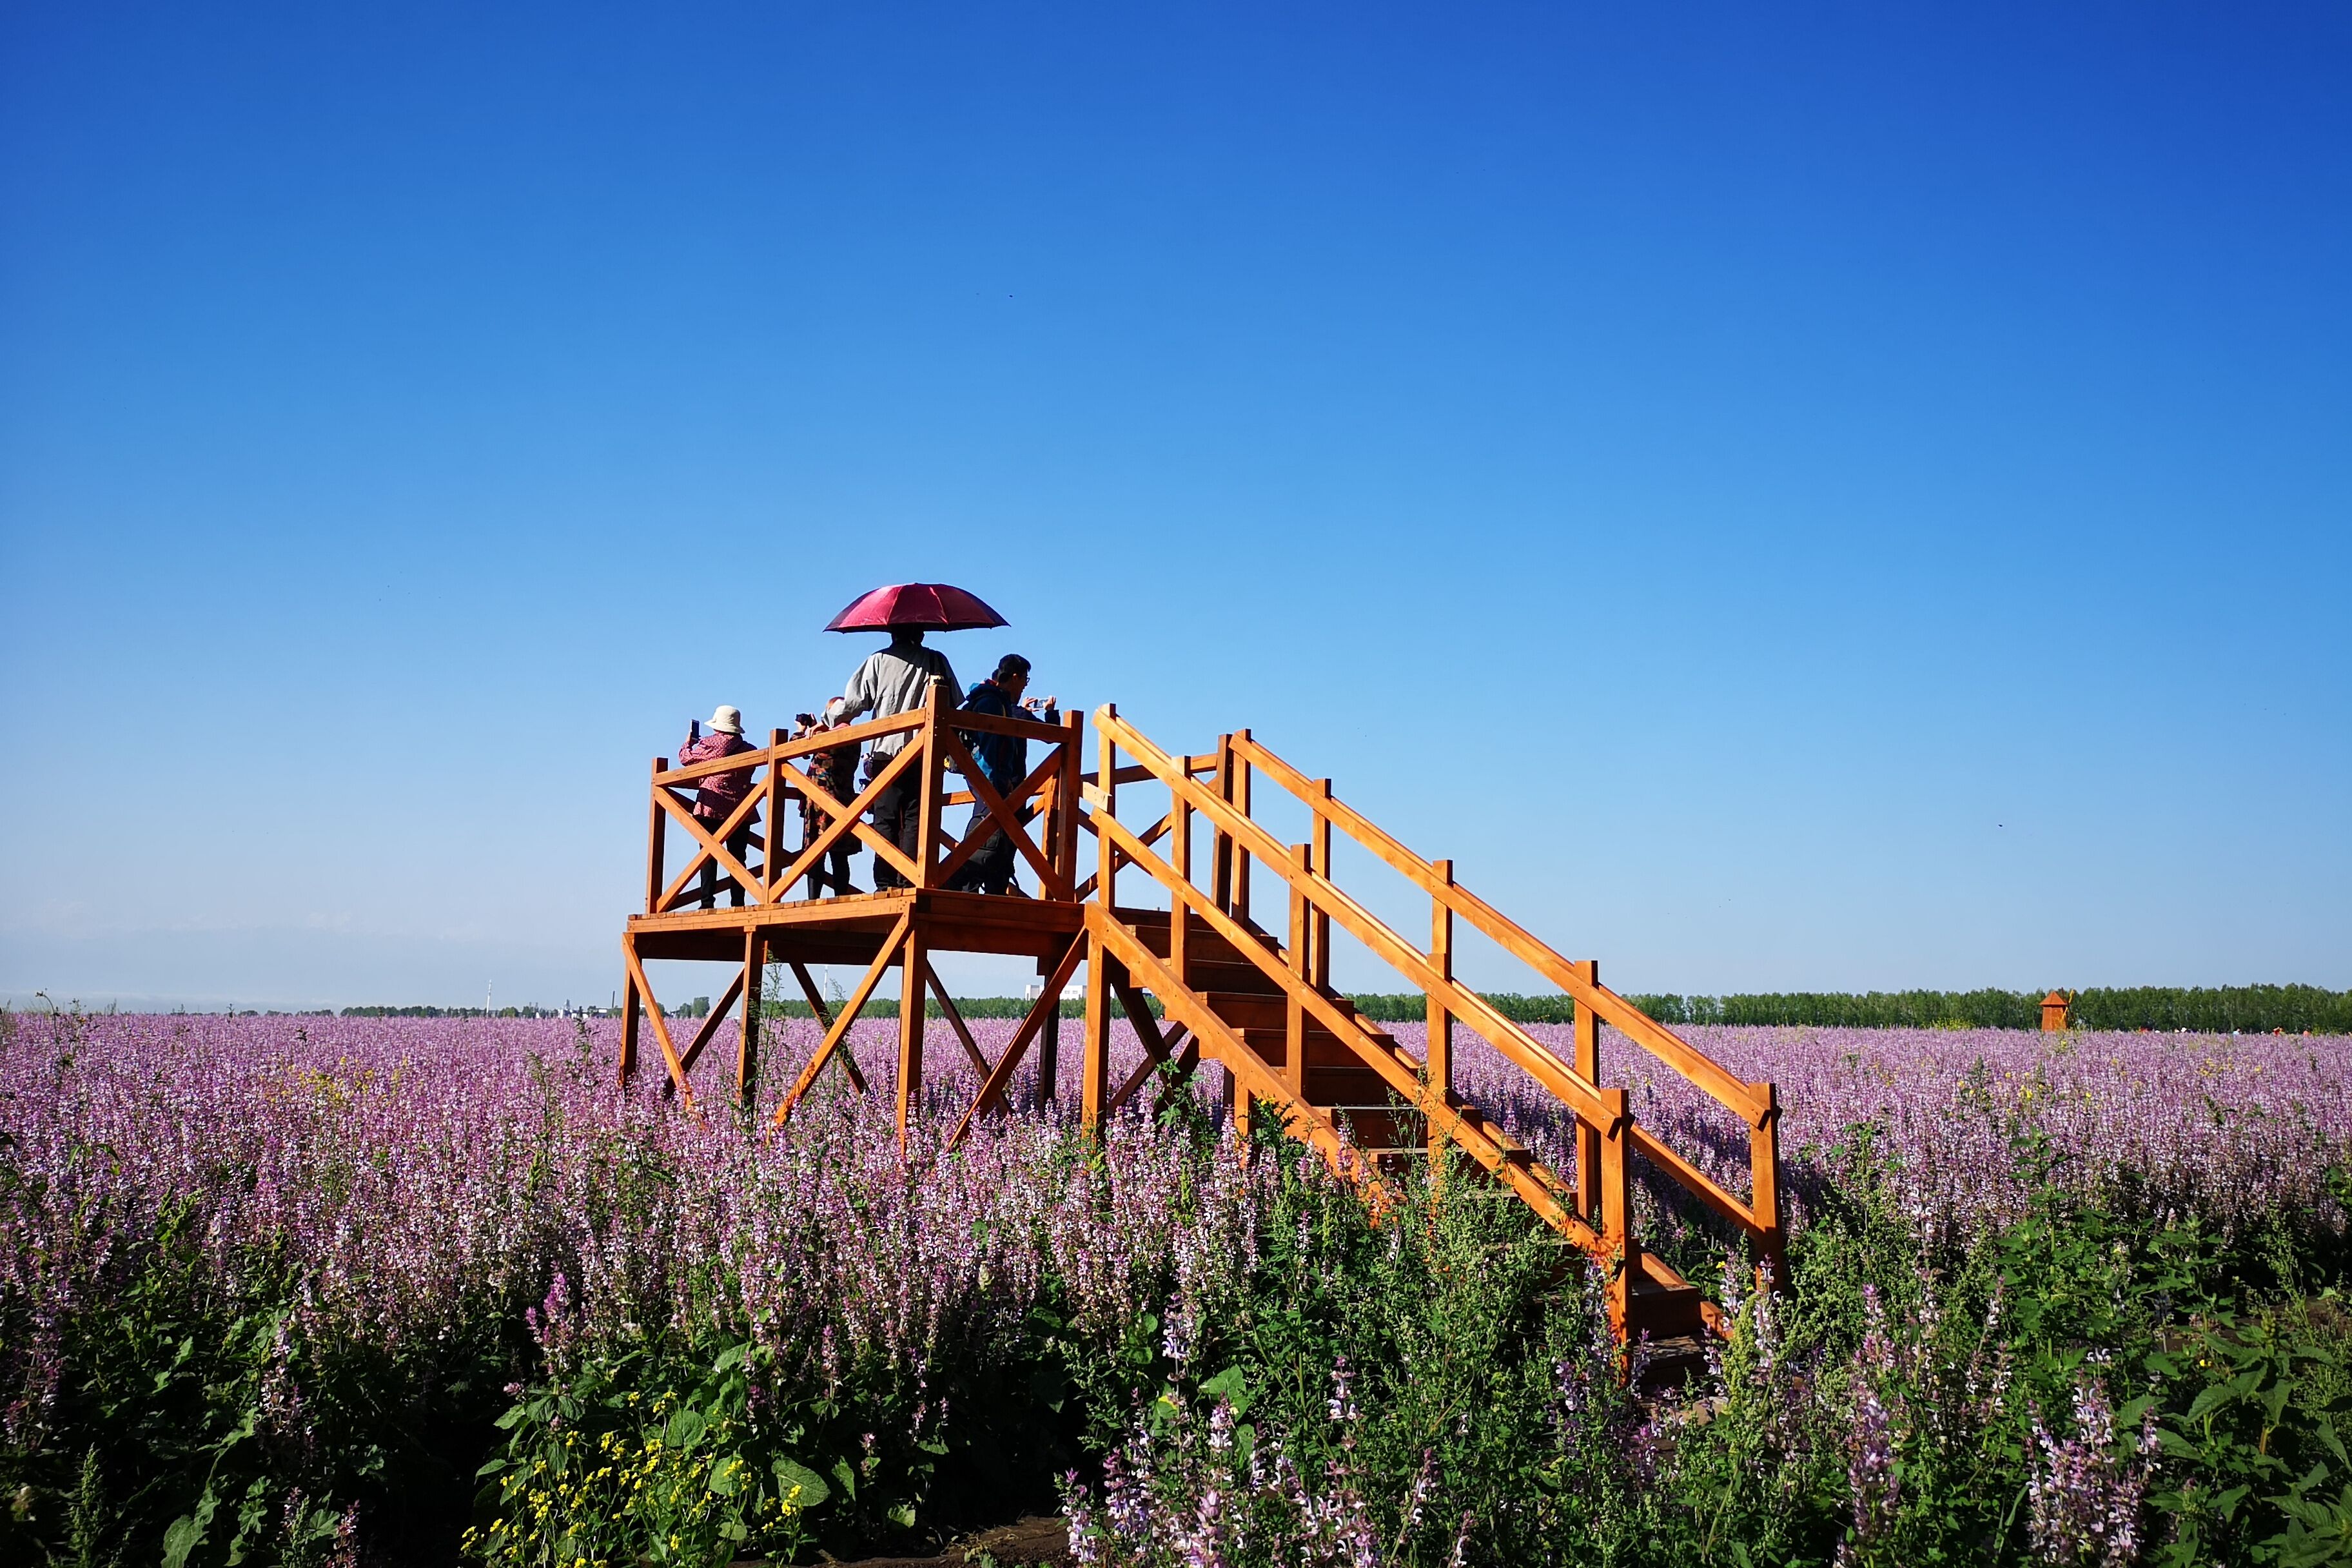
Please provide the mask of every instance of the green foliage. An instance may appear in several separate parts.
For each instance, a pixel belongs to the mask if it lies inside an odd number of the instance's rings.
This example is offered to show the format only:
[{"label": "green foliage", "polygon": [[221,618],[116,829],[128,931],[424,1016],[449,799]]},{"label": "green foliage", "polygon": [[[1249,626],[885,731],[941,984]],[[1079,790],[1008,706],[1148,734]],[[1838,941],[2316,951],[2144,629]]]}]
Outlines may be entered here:
[{"label": "green foliage", "polygon": [[834,1484],[804,1462],[811,1425],[792,1409],[751,1410],[752,1364],[758,1348],[740,1344],[721,1352],[684,1389],[667,1385],[663,1374],[677,1372],[648,1350],[588,1359],[561,1380],[523,1397],[498,1424],[511,1434],[506,1453],[480,1467],[487,1483],[477,1504],[486,1521],[467,1532],[462,1547],[486,1563],[515,1565],[657,1563],[722,1564],[751,1552],[789,1561],[814,1538],[810,1513],[829,1502],[836,1483],[848,1500],[856,1497],[856,1475],[846,1460],[836,1463]]}]

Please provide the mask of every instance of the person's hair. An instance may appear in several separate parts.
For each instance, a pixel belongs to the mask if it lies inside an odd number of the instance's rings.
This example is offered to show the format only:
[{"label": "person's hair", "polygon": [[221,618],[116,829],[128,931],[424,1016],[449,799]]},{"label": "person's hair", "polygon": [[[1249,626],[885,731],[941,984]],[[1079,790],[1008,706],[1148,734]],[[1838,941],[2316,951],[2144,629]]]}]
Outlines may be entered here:
[{"label": "person's hair", "polygon": [[999,661],[993,673],[992,679],[999,679],[1013,675],[1027,675],[1031,669],[1030,660],[1016,653],[1004,655]]}]

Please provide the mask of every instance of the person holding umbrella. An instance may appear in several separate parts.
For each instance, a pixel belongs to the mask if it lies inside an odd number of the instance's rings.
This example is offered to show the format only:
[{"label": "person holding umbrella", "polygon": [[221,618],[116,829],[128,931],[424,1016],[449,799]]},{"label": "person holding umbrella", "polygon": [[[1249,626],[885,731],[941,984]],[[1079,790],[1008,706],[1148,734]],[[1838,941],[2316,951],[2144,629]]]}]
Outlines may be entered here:
[{"label": "person holding umbrella", "polygon": [[[845,690],[838,722],[846,723],[870,713],[875,719],[890,718],[920,708],[931,679],[946,682],[950,702],[961,689],[946,656],[922,643],[925,629],[972,629],[1007,626],[1003,618],[971,594],[947,584],[911,584],[884,586],[860,596],[827,624],[829,631],[888,630],[892,641],[863,662]],[[873,811],[874,826],[911,857],[917,850],[921,790],[928,781],[910,772],[880,793]],[[906,733],[879,736],[871,745],[866,766],[869,782],[908,744]],[[907,884],[878,855],[874,873],[877,889]]]}]

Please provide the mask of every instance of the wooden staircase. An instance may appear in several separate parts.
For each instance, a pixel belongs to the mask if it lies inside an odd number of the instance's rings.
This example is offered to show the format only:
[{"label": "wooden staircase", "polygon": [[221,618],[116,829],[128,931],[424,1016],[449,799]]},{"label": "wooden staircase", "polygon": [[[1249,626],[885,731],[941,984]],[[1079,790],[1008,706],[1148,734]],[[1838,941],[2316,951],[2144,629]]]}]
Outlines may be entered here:
[{"label": "wooden staircase", "polygon": [[[1609,1268],[1612,1321],[1622,1334],[1671,1342],[1718,1326],[1715,1307],[1634,1236],[1630,1195],[1636,1158],[1748,1234],[1760,1268],[1782,1268],[1777,1184],[1777,1100],[1770,1083],[1746,1084],[1599,984],[1597,964],[1566,961],[1454,882],[1450,862],[1423,860],[1242,731],[1221,739],[1217,752],[1198,759],[1164,753],[1106,706],[1094,715],[1101,762],[1081,788],[1081,827],[1098,840],[1097,869],[1085,888],[1089,984],[1086,1116],[1090,1122],[1124,1103],[1157,1063],[1215,1061],[1228,1068],[1236,1129],[1268,1112],[1365,1183],[1385,1185],[1400,1167],[1456,1147],[1468,1156],[1480,1192],[1522,1202],[1564,1239]],[[1750,1126],[1751,1193],[1733,1194],[1638,1125],[1624,1089],[1600,1081],[1600,1026],[1605,1020],[1739,1114]],[[1578,1171],[1564,1179],[1469,1101],[1453,1083],[1452,1038],[1457,1021],[1483,1037],[1564,1103],[1576,1121]],[[1575,1061],[1560,1057],[1452,977],[1454,920],[1465,919],[1566,989],[1578,1004]],[[1334,922],[1429,996],[1428,1050],[1417,1058],[1330,985],[1328,970]],[[1407,942],[1330,879],[1333,832],[1351,837],[1431,893],[1433,923],[1427,951]],[[1251,815],[1252,778],[1266,778],[1307,805],[1314,828],[1308,843],[1281,845]],[[1114,1094],[1107,1078],[1108,1029],[1114,1000],[1144,1041],[1147,1063]],[[1261,926],[1249,907],[1253,866],[1280,880],[1287,907],[1283,936]],[[1146,826],[1121,818],[1119,786],[1149,783],[1166,791],[1167,812]],[[1131,907],[1117,900],[1121,871],[1141,871],[1171,908]],[[1206,864],[1193,864],[1194,818],[1208,826]]]}]

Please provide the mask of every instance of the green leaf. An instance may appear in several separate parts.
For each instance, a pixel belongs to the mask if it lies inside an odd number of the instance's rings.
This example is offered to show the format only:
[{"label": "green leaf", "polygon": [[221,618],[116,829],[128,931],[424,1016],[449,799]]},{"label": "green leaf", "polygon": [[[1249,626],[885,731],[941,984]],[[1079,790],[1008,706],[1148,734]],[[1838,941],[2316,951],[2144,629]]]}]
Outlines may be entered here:
[{"label": "green leaf", "polygon": [[712,1371],[714,1374],[722,1374],[743,1363],[749,1350],[748,1344],[739,1343],[721,1353],[713,1363]]},{"label": "green leaf", "polygon": [[739,1452],[721,1457],[712,1466],[707,1480],[708,1490],[720,1496],[732,1496],[739,1489],[745,1466]]},{"label": "green leaf", "polygon": [[845,1459],[835,1461],[831,1473],[839,1482],[845,1495],[854,1500],[857,1495],[855,1473]]},{"label": "green leaf", "polygon": [[915,1526],[916,1511],[911,1502],[901,1502],[894,1505],[887,1510],[887,1517],[901,1528],[910,1530]]},{"label": "green leaf", "polygon": [[665,1442],[669,1448],[689,1452],[707,1432],[709,1424],[700,1410],[688,1406],[678,1410],[669,1418],[665,1434]]},{"label": "green leaf", "polygon": [[477,1470],[477,1479],[497,1474],[508,1468],[509,1460],[503,1458],[494,1458],[484,1464]]},{"label": "green leaf", "polygon": [[192,1515],[182,1515],[166,1530],[163,1542],[163,1568],[184,1568],[192,1551],[204,1541],[217,1505],[217,1500],[208,1482]]},{"label": "green leaf", "polygon": [[[829,1500],[832,1491],[824,1479],[813,1470],[789,1458],[778,1457],[772,1462],[782,1494],[788,1495],[794,1487],[801,1489],[797,1505],[803,1509],[814,1508]],[[854,1498],[854,1487],[846,1463],[836,1463],[835,1471]]]}]

